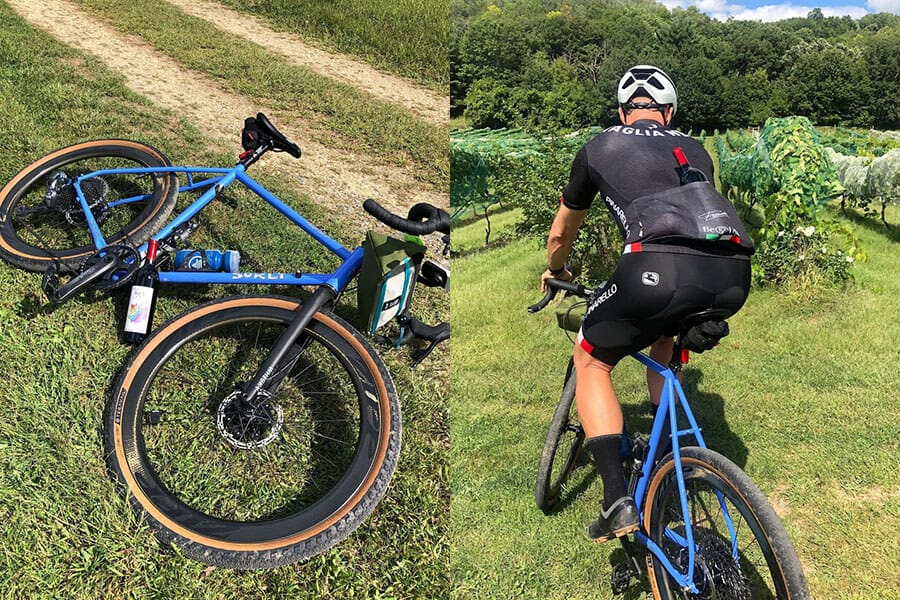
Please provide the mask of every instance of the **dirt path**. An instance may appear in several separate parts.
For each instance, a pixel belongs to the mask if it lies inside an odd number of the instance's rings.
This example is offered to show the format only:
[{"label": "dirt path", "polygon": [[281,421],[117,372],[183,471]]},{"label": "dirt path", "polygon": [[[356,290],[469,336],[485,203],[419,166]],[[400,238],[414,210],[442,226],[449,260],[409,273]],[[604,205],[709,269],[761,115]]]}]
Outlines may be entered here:
[{"label": "dirt path", "polygon": [[426,201],[448,208],[449,194],[440,194],[426,189],[405,170],[376,163],[364,155],[351,155],[328,148],[314,141],[321,133],[302,122],[289,120],[270,108],[253,103],[242,96],[225,91],[202,74],[190,71],[136,37],[119,32],[66,0],[7,0],[14,10],[34,26],[46,31],[64,43],[99,58],[124,78],[128,87],[159,105],[189,119],[212,137],[218,138],[223,147],[240,150],[238,133],[245,117],[264,111],[282,131],[303,149],[303,158],[295,160],[283,154],[270,156],[253,168],[283,175],[295,182],[299,189],[351,228],[361,231],[371,227],[375,220],[362,213],[361,201],[371,196],[393,211],[403,212],[414,203]]},{"label": "dirt path", "polygon": [[220,29],[232,35],[244,38],[288,59],[292,63],[307,67],[319,74],[347,83],[382,100],[405,107],[415,114],[433,123],[446,123],[449,119],[449,97],[443,97],[432,91],[421,87],[405,79],[378,71],[369,65],[338,54],[327,52],[303,42],[298,36],[288,33],[275,31],[256,18],[229,9],[217,3],[206,0],[165,0],[189,14],[208,21]]}]

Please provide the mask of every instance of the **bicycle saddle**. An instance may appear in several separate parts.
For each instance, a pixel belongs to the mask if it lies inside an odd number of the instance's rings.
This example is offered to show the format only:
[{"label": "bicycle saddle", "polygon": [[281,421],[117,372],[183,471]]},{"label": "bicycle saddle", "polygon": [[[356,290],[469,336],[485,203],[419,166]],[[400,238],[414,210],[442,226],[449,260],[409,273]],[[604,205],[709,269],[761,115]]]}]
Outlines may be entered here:
[{"label": "bicycle saddle", "polygon": [[731,310],[719,308],[710,308],[690,313],[686,315],[680,320],[678,329],[683,332],[698,324],[708,321],[717,321],[726,319],[734,314]]},{"label": "bicycle saddle", "polygon": [[269,139],[272,142],[274,151],[284,151],[299,159],[301,155],[301,151],[297,145],[292,142],[274,126],[264,113],[258,112],[255,118],[255,123],[261,137]]}]

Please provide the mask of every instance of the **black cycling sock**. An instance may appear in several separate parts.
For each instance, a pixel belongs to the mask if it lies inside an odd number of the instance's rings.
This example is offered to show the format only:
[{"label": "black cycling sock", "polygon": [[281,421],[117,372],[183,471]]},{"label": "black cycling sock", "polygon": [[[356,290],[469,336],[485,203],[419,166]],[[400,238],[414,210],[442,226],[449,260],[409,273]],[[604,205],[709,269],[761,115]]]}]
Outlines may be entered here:
[{"label": "black cycling sock", "polygon": [[594,464],[603,482],[604,490],[604,497],[603,508],[606,509],[613,503],[627,494],[622,464],[620,456],[621,434],[615,434],[588,438],[585,442],[593,457]]}]

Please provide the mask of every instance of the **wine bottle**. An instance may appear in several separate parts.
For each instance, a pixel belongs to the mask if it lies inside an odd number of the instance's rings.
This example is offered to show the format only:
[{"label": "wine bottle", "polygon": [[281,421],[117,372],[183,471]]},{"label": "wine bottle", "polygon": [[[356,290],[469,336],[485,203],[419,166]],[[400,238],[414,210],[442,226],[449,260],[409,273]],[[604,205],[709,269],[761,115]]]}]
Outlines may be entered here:
[{"label": "wine bottle", "polygon": [[136,273],[129,300],[124,328],[124,339],[126,343],[136,345],[142,342],[151,328],[156,301],[156,290],[158,283],[158,275],[154,263],[158,249],[158,244],[156,240],[149,240],[145,264]]},{"label": "wine bottle", "polygon": [[707,177],[701,170],[690,165],[681,147],[675,147],[672,151],[679,165],[680,181],[680,185],[685,185],[697,182],[709,182]]}]

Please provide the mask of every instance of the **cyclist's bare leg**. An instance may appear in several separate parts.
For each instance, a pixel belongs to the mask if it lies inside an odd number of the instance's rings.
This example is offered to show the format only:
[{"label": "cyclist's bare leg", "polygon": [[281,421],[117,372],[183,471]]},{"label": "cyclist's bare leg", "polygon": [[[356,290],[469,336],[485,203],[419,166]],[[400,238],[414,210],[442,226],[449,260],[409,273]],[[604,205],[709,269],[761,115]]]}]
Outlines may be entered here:
[{"label": "cyclist's bare leg", "polygon": [[573,356],[576,375],[576,405],[580,421],[587,438],[606,435],[618,435],[622,433],[623,419],[621,408],[611,381],[612,367],[593,357],[576,343]]},{"label": "cyclist's bare leg", "polygon": [[594,464],[603,482],[604,499],[599,517],[588,526],[588,536],[596,542],[601,542],[630,533],[638,528],[638,516],[632,500],[628,497],[620,454],[623,420],[621,408],[611,381],[611,372],[614,367],[595,358],[576,343],[573,357],[576,374],[576,407],[586,436],[585,445],[592,454]]},{"label": "cyclist's bare leg", "polygon": [[[672,337],[661,337],[651,345],[649,354],[652,359],[665,366],[668,364],[672,356],[674,341]],[[650,400],[654,406],[658,406],[663,388],[664,378],[648,367],[647,372],[647,381]],[[680,371],[677,375],[679,382],[683,381]]]}]

